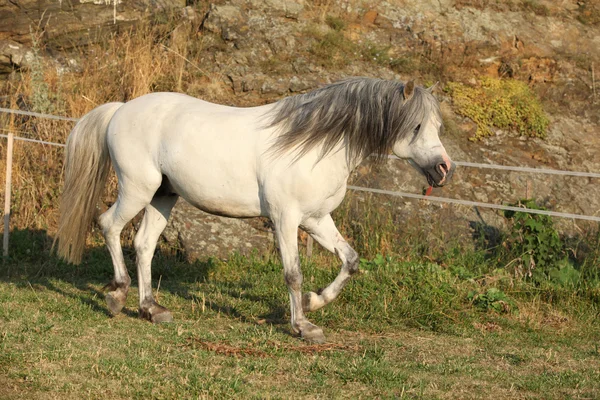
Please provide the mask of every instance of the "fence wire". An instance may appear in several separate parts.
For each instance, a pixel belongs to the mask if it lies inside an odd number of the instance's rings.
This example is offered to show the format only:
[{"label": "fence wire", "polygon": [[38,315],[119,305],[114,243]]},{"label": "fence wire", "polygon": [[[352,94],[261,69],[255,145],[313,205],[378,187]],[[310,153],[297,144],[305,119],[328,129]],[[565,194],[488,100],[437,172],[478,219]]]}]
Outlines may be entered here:
[{"label": "fence wire", "polygon": [[[351,190],[379,194],[438,202],[463,205],[473,207],[478,207],[527,213],[545,215],[549,216],[600,222],[600,217],[579,214],[567,213],[545,210],[540,210],[473,201],[433,196],[429,196],[372,188],[349,185],[347,188]],[[576,171],[570,171],[514,166],[507,166],[492,164],[488,164],[454,161],[456,165],[465,167],[490,169],[511,171],[569,176],[593,178],[600,178],[600,173]],[[66,117],[20,110],[0,108],[0,112],[57,120],[72,121],[78,121],[77,118]],[[13,140],[17,140],[61,147],[65,147],[65,144],[13,136]],[[401,159],[393,155],[387,156],[391,159]],[[0,134],[1,138],[8,138],[10,135]]]},{"label": "fence wire", "polygon": [[567,218],[600,222],[600,217],[579,214],[565,213],[546,210],[539,210],[521,207],[500,205],[491,203],[478,202],[465,200],[433,196],[428,196],[409,193],[362,187],[350,185],[346,187],[351,190],[401,197],[447,203],[486,208],[521,212]]}]

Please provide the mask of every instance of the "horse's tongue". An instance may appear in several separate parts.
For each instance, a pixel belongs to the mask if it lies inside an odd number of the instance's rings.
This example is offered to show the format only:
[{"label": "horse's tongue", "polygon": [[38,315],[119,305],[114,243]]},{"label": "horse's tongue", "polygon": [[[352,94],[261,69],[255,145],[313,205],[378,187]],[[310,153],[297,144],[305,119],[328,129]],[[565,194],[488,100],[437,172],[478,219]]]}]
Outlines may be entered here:
[{"label": "horse's tongue", "polygon": [[430,186],[426,189],[425,194],[425,196],[427,196],[431,195],[432,191],[432,186]]}]

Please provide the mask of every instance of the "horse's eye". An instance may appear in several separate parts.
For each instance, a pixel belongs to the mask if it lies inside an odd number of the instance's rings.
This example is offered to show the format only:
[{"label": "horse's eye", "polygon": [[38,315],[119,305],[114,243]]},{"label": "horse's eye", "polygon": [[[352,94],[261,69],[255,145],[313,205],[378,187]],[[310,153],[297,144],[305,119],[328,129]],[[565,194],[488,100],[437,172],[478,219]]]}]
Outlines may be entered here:
[{"label": "horse's eye", "polygon": [[421,126],[421,124],[419,124],[419,126],[418,124],[414,130],[414,135],[417,135],[419,133]]}]

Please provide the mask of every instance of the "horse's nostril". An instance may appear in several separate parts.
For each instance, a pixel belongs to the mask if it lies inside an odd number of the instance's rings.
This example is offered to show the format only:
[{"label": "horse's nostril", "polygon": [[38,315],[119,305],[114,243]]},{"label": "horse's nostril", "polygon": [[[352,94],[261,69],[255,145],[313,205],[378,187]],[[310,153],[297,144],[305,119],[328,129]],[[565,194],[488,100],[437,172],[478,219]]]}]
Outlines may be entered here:
[{"label": "horse's nostril", "polygon": [[437,171],[441,174],[439,175],[445,176],[448,172],[448,168],[446,164],[447,163],[441,163],[436,166]]}]

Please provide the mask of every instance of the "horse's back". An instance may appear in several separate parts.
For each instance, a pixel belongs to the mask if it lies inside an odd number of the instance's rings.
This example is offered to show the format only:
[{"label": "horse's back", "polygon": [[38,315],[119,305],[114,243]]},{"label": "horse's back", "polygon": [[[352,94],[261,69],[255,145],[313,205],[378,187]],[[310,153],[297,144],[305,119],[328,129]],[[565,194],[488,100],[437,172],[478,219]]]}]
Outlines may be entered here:
[{"label": "horse's back", "polygon": [[127,103],[117,111],[109,128],[108,142],[117,173],[126,177],[135,176],[136,185],[154,185],[166,176],[173,191],[200,209],[211,213],[235,217],[249,217],[269,214],[275,210],[296,208],[300,214],[325,215],[335,208],[343,198],[348,173],[344,152],[336,152],[320,160],[320,149],[316,148],[296,161],[294,151],[275,155],[270,151],[276,131],[268,126],[267,115],[273,105],[249,108],[238,108],[218,105],[176,93],[156,93],[144,96]]},{"label": "horse's back", "polygon": [[167,177],[174,191],[199,208],[212,213],[233,216],[257,216],[263,214],[257,178],[258,160],[266,148],[270,132],[264,128],[264,116],[269,107],[243,108],[229,107],[211,103],[178,93],[153,93],[133,100],[125,104],[115,115],[109,127],[108,144],[118,173],[122,175],[135,175],[137,180],[154,179]]}]

